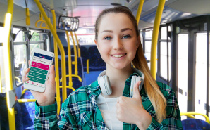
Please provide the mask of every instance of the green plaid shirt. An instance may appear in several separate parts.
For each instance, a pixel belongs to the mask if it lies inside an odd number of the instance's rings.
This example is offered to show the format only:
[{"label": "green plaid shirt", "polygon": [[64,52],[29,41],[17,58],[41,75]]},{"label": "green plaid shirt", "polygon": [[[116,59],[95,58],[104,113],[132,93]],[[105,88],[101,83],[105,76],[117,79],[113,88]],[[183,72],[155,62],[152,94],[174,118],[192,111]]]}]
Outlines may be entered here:
[{"label": "green plaid shirt", "polygon": [[[64,102],[61,109],[60,117],[56,114],[57,109],[57,105],[56,103],[52,105],[46,106],[41,106],[35,105],[35,111],[34,128],[41,130],[55,130],[59,129],[70,130],[76,130],[80,129],[85,130],[108,130],[102,116],[96,101],[97,98],[101,92],[97,80],[88,86],[83,86],[72,92]],[[167,117],[161,123],[161,124],[156,121],[156,114],[154,108],[145,91],[143,86],[140,92],[142,99],[142,103],[145,110],[147,110],[152,117],[152,123],[149,125],[148,130],[161,130],[165,129],[182,130],[182,124],[180,120],[180,113],[177,101],[175,94],[171,88],[163,83],[157,82],[159,86],[161,91],[165,97],[167,101],[167,105],[166,109]],[[140,75],[134,72],[125,82],[125,88],[124,86],[123,96],[130,97],[130,87],[131,79],[133,75]],[[135,124],[130,124],[123,122],[123,130],[139,130]]]}]

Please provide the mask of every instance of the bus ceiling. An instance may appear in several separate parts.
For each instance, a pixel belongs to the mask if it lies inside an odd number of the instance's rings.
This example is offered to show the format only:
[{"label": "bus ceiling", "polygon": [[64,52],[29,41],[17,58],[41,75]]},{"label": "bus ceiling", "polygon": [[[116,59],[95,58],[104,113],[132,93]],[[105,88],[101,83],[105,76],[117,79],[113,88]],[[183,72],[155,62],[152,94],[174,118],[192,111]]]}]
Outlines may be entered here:
[{"label": "bus ceiling", "polygon": [[[48,16],[52,18],[51,11],[49,10],[54,9],[58,18],[61,15],[72,17],[80,17],[79,20],[80,22],[79,27],[94,27],[95,21],[97,16],[103,9],[115,6],[120,6],[120,5],[129,7],[136,17],[137,10],[140,0],[99,0],[64,0],[60,1],[56,0],[40,0]],[[162,15],[161,24],[162,24],[180,19],[193,17],[199,15],[209,14],[210,10],[209,6],[210,2],[209,0],[197,1],[199,0],[168,0],[165,4],[164,10]],[[33,0],[14,0],[14,12],[12,24],[19,26],[26,26],[25,19],[26,19],[25,15],[25,11],[26,5],[30,11],[31,23],[29,27],[35,28],[35,23],[39,18],[39,10]],[[139,27],[141,29],[151,27],[153,26],[156,11],[158,4],[158,0],[145,0],[143,7]],[[0,18],[1,16],[0,22],[3,23],[4,14],[6,13],[7,9],[7,0],[0,0]]]}]

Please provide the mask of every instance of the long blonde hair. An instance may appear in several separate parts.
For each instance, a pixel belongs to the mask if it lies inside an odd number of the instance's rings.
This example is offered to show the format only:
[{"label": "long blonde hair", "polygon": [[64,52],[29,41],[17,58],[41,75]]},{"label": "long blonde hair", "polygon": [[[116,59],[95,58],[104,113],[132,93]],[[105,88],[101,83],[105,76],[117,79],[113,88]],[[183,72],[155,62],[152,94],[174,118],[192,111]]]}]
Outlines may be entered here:
[{"label": "long blonde hair", "polygon": [[[144,54],[142,49],[142,45],[140,44],[137,50],[135,57],[132,62],[134,66],[138,69],[143,72],[145,78],[144,79],[144,87],[147,94],[156,112],[157,117],[157,121],[161,124],[162,120],[166,118],[166,100],[159,88],[159,87],[154,79],[151,74],[147,65],[147,62],[145,58],[144,59]],[[138,28],[137,27],[137,23],[135,17],[133,16],[131,11],[126,7],[122,6],[117,6],[119,7],[110,8],[106,9],[101,12],[97,18],[95,26],[95,39],[99,38],[98,37],[99,24],[101,21],[102,17],[108,13],[123,13],[127,15],[130,19],[135,29],[137,36],[139,36]]]}]

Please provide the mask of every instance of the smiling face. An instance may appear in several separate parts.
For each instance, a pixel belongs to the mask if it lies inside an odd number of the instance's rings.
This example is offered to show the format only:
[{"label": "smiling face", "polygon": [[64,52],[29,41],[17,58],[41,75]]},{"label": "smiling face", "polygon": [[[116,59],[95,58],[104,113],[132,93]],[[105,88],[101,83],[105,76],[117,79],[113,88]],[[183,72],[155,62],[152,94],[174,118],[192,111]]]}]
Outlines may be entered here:
[{"label": "smiling face", "polygon": [[117,69],[123,69],[127,67],[130,67],[132,61],[135,57],[136,51],[140,43],[137,41],[139,41],[136,32],[135,28],[132,23],[130,19],[126,14],[122,13],[106,13],[101,19],[98,29],[98,36],[95,42],[101,55],[101,57],[106,63],[106,67],[111,67]]}]

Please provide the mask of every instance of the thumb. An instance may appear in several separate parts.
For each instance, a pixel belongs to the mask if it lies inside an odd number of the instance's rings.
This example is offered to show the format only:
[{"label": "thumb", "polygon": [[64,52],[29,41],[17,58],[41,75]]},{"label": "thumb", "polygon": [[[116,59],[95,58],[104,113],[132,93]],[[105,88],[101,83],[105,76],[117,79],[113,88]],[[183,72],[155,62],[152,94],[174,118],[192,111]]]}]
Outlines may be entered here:
[{"label": "thumb", "polygon": [[140,86],[141,81],[140,81],[136,83],[133,90],[133,97],[132,98],[140,99],[141,98],[139,88],[139,84]]}]

